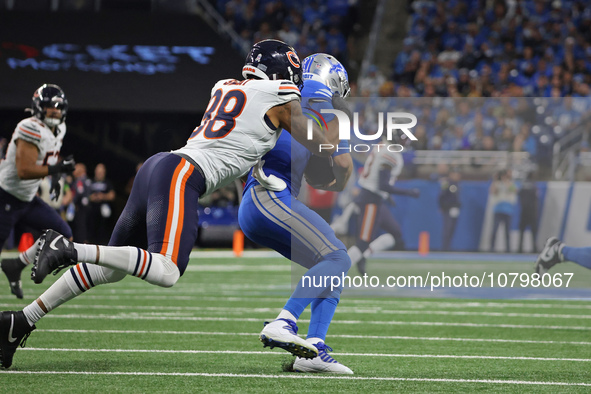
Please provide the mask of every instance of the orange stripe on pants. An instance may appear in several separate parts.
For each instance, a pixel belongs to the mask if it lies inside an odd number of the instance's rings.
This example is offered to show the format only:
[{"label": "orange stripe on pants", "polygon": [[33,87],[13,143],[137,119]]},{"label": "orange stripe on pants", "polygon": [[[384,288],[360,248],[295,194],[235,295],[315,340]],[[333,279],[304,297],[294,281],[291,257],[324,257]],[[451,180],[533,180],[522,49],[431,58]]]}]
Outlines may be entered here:
[{"label": "orange stripe on pants", "polygon": [[[169,203],[166,227],[161,254],[170,255],[172,261],[176,264],[180,247],[180,242],[184,218],[184,195],[186,182],[193,172],[194,167],[188,164],[189,163],[183,158],[175,170],[171,184],[171,188],[169,198]],[[179,184],[179,178],[185,167],[185,171]],[[176,199],[178,195],[178,205],[176,205]],[[172,242],[172,250],[169,248]]]},{"label": "orange stripe on pants", "polygon": [[365,208],[364,216],[363,218],[360,236],[361,240],[370,243],[376,216],[377,208],[376,204],[367,204]]},{"label": "orange stripe on pants", "polygon": [[171,183],[172,186],[169,194],[168,209],[165,233],[162,246],[160,253],[165,254],[166,253],[165,249],[168,244],[168,241],[173,221],[174,205],[174,197],[175,191],[174,186],[181,170],[185,163],[185,159],[182,159],[175,169]]},{"label": "orange stripe on pants", "polygon": [[190,166],[188,170],[185,174],[181,182],[181,186],[179,191],[180,195],[179,202],[179,217],[177,226],[179,230],[176,235],[174,242],[173,254],[171,258],[174,263],[176,264],[180,247],[180,242],[184,219],[184,194],[186,182],[191,175],[193,171],[194,167]]}]

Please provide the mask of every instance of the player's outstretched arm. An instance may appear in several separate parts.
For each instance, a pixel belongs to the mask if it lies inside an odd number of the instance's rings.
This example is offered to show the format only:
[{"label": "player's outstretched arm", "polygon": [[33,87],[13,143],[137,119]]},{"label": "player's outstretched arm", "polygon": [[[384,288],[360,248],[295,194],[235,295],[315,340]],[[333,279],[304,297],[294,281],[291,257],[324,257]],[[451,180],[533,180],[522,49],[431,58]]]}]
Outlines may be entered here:
[{"label": "player's outstretched arm", "polygon": [[391,194],[409,196],[417,199],[420,195],[420,190],[415,188],[411,189],[407,189],[401,188],[396,187],[389,182],[390,178],[391,171],[391,167],[385,164],[381,169],[379,175],[379,186],[380,190],[384,191]]},{"label": "player's outstretched arm", "polygon": [[17,171],[17,176],[21,179],[35,179],[42,178],[48,175],[63,173],[71,173],[74,169],[75,162],[72,158],[68,158],[62,162],[54,165],[37,165],[36,163],[39,151],[36,145],[21,139],[17,139],[16,142],[17,146],[15,159],[15,163]]},{"label": "player's outstretched arm", "polygon": [[307,137],[308,118],[303,114],[300,103],[292,100],[291,102],[271,108],[266,114],[271,120],[275,124],[290,132],[293,137],[315,155],[324,157],[329,156],[334,153],[338,144],[338,122],[329,122],[327,132],[323,132],[317,124],[312,124],[313,130],[311,141]]}]

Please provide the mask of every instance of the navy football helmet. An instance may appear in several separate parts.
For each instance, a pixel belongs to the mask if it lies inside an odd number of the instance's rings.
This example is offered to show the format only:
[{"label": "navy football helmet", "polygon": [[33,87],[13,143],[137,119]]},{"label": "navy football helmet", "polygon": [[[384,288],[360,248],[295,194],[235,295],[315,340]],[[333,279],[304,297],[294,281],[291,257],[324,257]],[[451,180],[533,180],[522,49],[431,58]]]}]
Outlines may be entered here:
[{"label": "navy football helmet", "polygon": [[[35,91],[32,100],[32,109],[33,115],[50,127],[54,127],[62,123],[65,119],[68,107],[68,101],[63,91],[59,86],[52,84],[44,84]],[[61,118],[46,118],[45,108],[50,107],[61,109]]]},{"label": "navy football helmet", "polygon": [[276,80],[283,79],[291,81],[301,90],[303,86],[302,69],[300,60],[294,48],[281,41],[270,39],[255,43],[247,56],[242,72],[243,78],[253,78],[271,80]]}]

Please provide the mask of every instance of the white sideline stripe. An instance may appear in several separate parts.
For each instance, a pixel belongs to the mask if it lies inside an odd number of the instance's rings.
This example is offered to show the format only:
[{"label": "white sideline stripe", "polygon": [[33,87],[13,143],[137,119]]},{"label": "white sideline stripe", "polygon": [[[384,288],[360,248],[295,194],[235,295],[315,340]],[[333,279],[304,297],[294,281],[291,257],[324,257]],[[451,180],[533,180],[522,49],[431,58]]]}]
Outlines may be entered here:
[{"label": "white sideline stripe", "polygon": [[[435,301],[393,300],[386,300],[378,298],[365,300],[355,299],[347,299],[346,297],[341,299],[341,309],[343,305],[352,304],[371,304],[372,308],[378,305],[402,305],[406,307],[422,307],[426,305],[430,307],[445,308],[513,308],[546,309],[550,308],[563,309],[591,309],[591,305],[587,302],[583,304],[568,304],[564,303],[548,304],[531,303],[481,302],[456,302],[458,303]],[[244,297],[230,296],[218,297],[189,295],[185,296],[181,295],[154,295],[153,292],[151,294],[141,295],[107,295],[85,294],[83,299],[105,300],[128,300],[132,299],[136,300],[166,300],[236,302],[278,302],[278,298],[273,298],[257,296]],[[15,299],[14,295],[0,295],[0,299]],[[175,285],[175,290],[179,287]]]},{"label": "white sideline stripe", "polygon": [[[499,339],[471,338],[435,337],[390,336],[362,335],[332,334],[330,338],[365,339],[378,339],[383,340],[387,339],[400,340],[439,341],[476,342],[511,343],[544,344],[591,345],[591,342],[572,341],[528,340]],[[187,331],[160,331],[138,330],[95,330],[73,329],[38,329],[37,332],[68,333],[73,333],[86,334],[90,333],[97,334],[142,334],[165,335],[201,335],[224,336],[258,336],[260,333],[247,333],[243,332],[239,333],[225,332]]]},{"label": "white sideline stripe", "polygon": [[[156,349],[96,349],[74,348],[41,348],[29,347],[22,350],[35,351],[79,352],[132,353],[160,353],[183,354],[228,354],[251,355],[285,355],[284,352],[257,351],[213,350],[178,350]],[[522,356],[517,357],[511,356],[493,356],[471,355],[439,355],[376,353],[345,353],[333,352],[332,355],[339,356],[374,357],[409,358],[433,358],[456,359],[483,359],[506,360],[548,361],[590,362],[591,359],[569,358],[526,357]]]},{"label": "white sideline stripe", "polygon": [[[345,320],[333,320],[332,323],[341,324],[361,324],[384,325],[409,325],[432,326],[448,326],[471,327],[508,328],[546,329],[557,330],[591,330],[591,326],[554,326],[534,325],[500,324],[468,323],[436,322],[415,322],[393,321],[367,321]],[[263,319],[257,318],[238,318],[216,317],[175,316],[151,315],[148,316],[136,314],[116,315],[104,315],[102,314],[90,315],[50,314],[43,317],[47,318],[82,319],[100,319],[123,320],[127,319],[134,320],[154,320],[209,321],[259,322],[260,323]],[[300,322],[309,322],[309,320],[301,319]]]},{"label": "white sideline stripe", "polygon": [[213,377],[246,378],[281,379],[310,379],[333,380],[383,381],[433,382],[448,383],[471,383],[525,385],[560,386],[576,386],[591,387],[591,383],[569,382],[554,382],[532,381],[506,380],[470,379],[425,378],[380,377],[333,376],[307,374],[292,374],[278,375],[215,373],[177,373],[155,372],[106,372],[84,371],[28,371],[0,370],[0,374],[53,375],[57,374],[66,375],[89,375],[134,376],[160,376],[183,377]]},{"label": "white sideline stripe", "polygon": [[[375,314],[379,313],[383,314],[406,315],[434,315],[457,316],[474,316],[507,317],[545,318],[560,319],[591,319],[591,315],[555,314],[521,313],[481,312],[448,311],[426,310],[390,310],[378,308],[369,308],[363,309],[355,307],[351,307],[343,306],[337,310],[337,315],[350,313],[363,314]],[[185,307],[173,306],[121,305],[112,305],[94,304],[90,305],[72,304],[61,305],[59,309],[96,309],[119,310],[157,310],[180,311],[215,311],[244,314],[257,313],[275,313],[279,308],[268,308],[264,307],[258,308],[234,307],[193,307],[189,306]],[[4,303],[0,303],[0,307],[11,307],[15,304]]]}]

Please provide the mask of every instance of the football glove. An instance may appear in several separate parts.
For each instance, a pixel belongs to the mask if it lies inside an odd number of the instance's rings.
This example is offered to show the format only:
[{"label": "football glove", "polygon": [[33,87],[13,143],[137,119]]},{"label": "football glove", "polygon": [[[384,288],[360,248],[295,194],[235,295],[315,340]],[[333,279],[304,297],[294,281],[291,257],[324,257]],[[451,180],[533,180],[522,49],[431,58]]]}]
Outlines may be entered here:
[{"label": "football glove", "polygon": [[55,175],[51,176],[51,183],[49,193],[50,191],[50,196],[51,200],[56,201],[58,200],[61,193],[61,187],[62,189],[60,182],[59,183],[60,177],[58,176]]},{"label": "football glove", "polygon": [[48,174],[51,175],[63,173],[70,174],[74,171],[75,167],[75,161],[72,155],[66,157],[63,161],[54,165],[48,165]]}]

